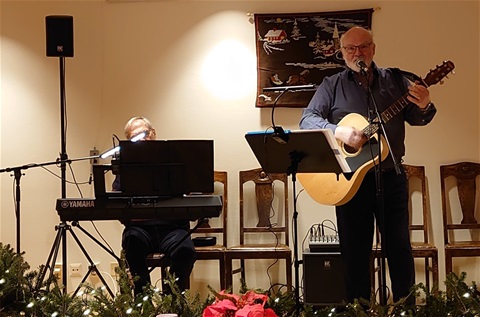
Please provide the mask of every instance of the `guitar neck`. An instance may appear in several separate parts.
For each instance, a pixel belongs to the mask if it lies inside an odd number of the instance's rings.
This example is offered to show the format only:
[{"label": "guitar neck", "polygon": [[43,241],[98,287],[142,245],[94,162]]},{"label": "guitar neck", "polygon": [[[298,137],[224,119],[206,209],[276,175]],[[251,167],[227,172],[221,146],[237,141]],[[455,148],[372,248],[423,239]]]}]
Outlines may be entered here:
[{"label": "guitar neck", "polygon": [[[430,71],[425,78],[420,80],[418,84],[428,87],[439,82],[449,73],[454,69],[454,64],[450,61],[445,61],[441,66],[437,66],[435,70]],[[396,115],[407,106],[409,102],[407,98],[408,92],[389,107],[380,115],[383,122],[385,123],[387,122]],[[378,130],[378,118],[375,118],[372,123],[365,127],[362,131],[368,139],[372,137]]]},{"label": "guitar neck", "polygon": [[[409,93],[407,93],[394,103],[391,106],[381,113],[381,118],[384,123],[388,122],[391,119],[395,116],[409,104],[407,97]],[[372,137],[378,130],[378,118],[374,118],[373,123],[365,127],[362,131],[368,139]]]}]

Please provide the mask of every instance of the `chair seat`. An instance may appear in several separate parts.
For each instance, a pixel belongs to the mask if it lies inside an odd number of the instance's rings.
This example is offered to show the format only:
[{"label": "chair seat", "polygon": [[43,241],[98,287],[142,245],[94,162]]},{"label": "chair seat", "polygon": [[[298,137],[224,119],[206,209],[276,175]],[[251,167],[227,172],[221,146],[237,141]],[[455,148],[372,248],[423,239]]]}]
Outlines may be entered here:
[{"label": "chair seat", "polygon": [[411,242],[412,249],[413,248],[432,248],[436,249],[436,246],[430,243],[418,242]]},{"label": "chair seat", "polygon": [[207,252],[217,252],[221,253],[225,252],[226,248],[222,245],[215,245],[213,246],[199,246],[195,247],[195,251],[198,253]]},{"label": "chair seat", "polygon": [[149,267],[157,267],[168,266],[167,259],[166,255],[162,253],[153,253],[147,255],[146,260],[148,264]]},{"label": "chair seat", "polygon": [[[411,242],[412,251],[415,257],[416,253],[420,252],[433,253],[438,253],[438,249],[434,245],[429,243],[415,242]],[[381,245],[374,245],[373,248],[373,254],[377,256],[381,254]],[[424,257],[419,255],[418,257]]]},{"label": "chair seat", "polygon": [[286,259],[287,263],[291,262],[292,252],[288,246],[284,245],[279,245],[275,247],[267,245],[244,245],[240,246],[229,247],[226,251],[225,255],[228,262],[235,258],[242,259],[267,259],[265,258],[274,259]]},{"label": "chair seat", "polygon": [[416,242],[412,242],[411,244],[412,250],[414,253],[417,252],[422,252],[429,251],[433,252],[438,253],[438,249],[432,244],[428,243]]},{"label": "chair seat", "polygon": [[480,245],[480,241],[458,241],[454,242],[451,242],[447,244],[445,244],[445,249],[460,249],[480,251],[479,249]]},{"label": "chair seat", "polygon": [[290,248],[287,245],[283,244],[274,245],[270,244],[245,244],[243,245],[239,245],[230,247],[226,250],[229,252],[233,251],[236,252],[253,252],[257,251],[261,252],[270,251],[274,252],[273,251],[277,252],[282,251],[286,251],[291,252]]}]

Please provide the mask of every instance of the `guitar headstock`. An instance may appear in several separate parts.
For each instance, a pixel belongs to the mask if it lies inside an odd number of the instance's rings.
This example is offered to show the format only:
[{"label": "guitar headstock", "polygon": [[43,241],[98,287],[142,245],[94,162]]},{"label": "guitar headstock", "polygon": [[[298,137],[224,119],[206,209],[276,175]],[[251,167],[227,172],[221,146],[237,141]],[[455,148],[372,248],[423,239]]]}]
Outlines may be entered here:
[{"label": "guitar headstock", "polygon": [[435,84],[439,83],[443,84],[443,78],[447,77],[448,73],[453,73],[453,70],[455,67],[454,63],[450,61],[444,61],[441,65],[437,65],[436,69],[431,70],[423,80],[427,87]]}]

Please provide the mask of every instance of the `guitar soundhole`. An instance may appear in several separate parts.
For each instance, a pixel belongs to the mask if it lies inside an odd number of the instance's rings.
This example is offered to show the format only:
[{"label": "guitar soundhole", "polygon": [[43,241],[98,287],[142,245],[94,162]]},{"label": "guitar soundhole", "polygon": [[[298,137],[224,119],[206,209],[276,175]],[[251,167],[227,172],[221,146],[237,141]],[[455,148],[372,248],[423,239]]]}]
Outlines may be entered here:
[{"label": "guitar soundhole", "polygon": [[345,153],[348,154],[352,155],[356,153],[357,151],[356,149],[346,144],[343,145]]}]

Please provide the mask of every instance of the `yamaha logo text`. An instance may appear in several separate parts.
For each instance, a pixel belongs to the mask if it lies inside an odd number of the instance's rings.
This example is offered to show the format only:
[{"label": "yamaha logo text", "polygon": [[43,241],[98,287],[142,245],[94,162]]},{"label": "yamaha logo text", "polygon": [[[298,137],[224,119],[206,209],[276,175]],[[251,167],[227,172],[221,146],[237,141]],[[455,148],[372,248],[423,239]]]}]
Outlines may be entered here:
[{"label": "yamaha logo text", "polygon": [[61,207],[64,208],[91,208],[95,207],[95,201],[93,200],[72,200],[70,201],[62,201],[61,203]]}]

